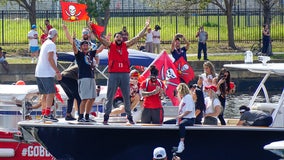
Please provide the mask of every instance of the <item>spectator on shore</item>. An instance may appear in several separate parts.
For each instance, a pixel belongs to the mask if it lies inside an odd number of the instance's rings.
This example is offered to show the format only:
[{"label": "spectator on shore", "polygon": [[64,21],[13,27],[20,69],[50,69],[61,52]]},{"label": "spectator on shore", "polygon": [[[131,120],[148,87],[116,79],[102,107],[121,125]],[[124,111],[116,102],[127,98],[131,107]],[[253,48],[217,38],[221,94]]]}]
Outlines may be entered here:
[{"label": "spectator on shore", "polygon": [[242,105],[239,109],[241,116],[239,122],[236,124],[239,126],[261,126],[268,127],[272,124],[273,120],[273,118],[268,114],[262,111],[258,110],[250,110],[250,108],[246,106]]},{"label": "spectator on shore", "polygon": [[6,52],[3,52],[3,50],[1,46],[0,49],[0,62],[3,68],[6,72],[7,74],[9,71],[9,65],[7,61],[6,62],[6,57],[5,56]]},{"label": "spectator on shore", "polygon": [[[181,57],[183,57],[187,62],[187,57],[186,53],[189,48],[190,43],[189,42],[185,37],[185,36],[179,33],[177,33],[174,37],[172,41],[171,48],[171,53],[173,57],[175,60],[176,61]],[[182,39],[185,43],[185,46],[181,47],[181,43]]]},{"label": "spectator on shore", "polygon": [[51,26],[50,23],[50,22],[47,18],[44,22],[45,26],[46,26],[44,30],[40,25],[40,29],[41,29],[43,33],[40,38],[41,42],[42,45],[47,38],[49,30],[53,28],[52,24]]},{"label": "spectator on shore", "polygon": [[148,52],[153,53],[153,35],[151,27],[149,27],[148,26],[147,31],[145,34],[145,51]]},{"label": "spectator on shore", "polygon": [[208,33],[205,31],[203,26],[200,26],[200,27],[196,35],[196,38],[198,38],[198,55],[197,57],[199,61],[201,58],[201,51],[203,50],[204,57],[203,58],[203,59],[208,61],[209,59],[207,57],[207,47]]},{"label": "spectator on shore", "polygon": [[160,42],[161,44],[160,39],[160,31],[158,31],[162,28],[158,25],[155,25],[154,31],[152,32],[153,36],[153,53],[155,53],[159,54],[160,52]]},{"label": "spectator on shore", "polygon": [[128,31],[127,30],[126,26],[123,26],[121,33],[122,37],[122,40],[123,42],[128,41],[129,35]]},{"label": "spectator on shore", "polygon": [[31,59],[32,57],[31,63],[36,63],[37,61],[38,54],[39,50],[38,39],[38,35],[37,28],[35,24],[34,23],[31,27],[31,29],[28,33],[28,36],[27,36],[29,40],[29,50],[31,54]]},{"label": "spectator on shore", "polygon": [[269,26],[266,24],[263,25],[262,35],[262,39],[263,45],[262,50],[262,54],[269,56],[271,55],[270,51],[269,50],[270,41],[271,41],[270,37],[270,33]]}]

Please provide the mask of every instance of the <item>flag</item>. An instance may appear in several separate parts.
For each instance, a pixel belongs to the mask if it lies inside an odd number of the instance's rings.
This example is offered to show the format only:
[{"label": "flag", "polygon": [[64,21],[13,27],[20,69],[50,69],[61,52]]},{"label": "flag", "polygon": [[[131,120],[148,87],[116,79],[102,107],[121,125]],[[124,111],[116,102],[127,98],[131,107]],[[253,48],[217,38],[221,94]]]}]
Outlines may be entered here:
[{"label": "flag", "polygon": [[[177,70],[175,66],[172,61],[168,55],[166,51],[162,51],[160,54],[150,65],[155,65],[158,70],[159,68],[159,73],[158,78],[163,81],[166,87],[166,91],[165,92],[172,102],[173,106],[178,106],[179,104],[179,98],[175,96],[175,92],[176,88],[180,82],[180,80],[178,76],[177,75]],[[151,76],[150,75],[150,67],[148,67],[147,70],[144,71],[140,77],[143,78],[138,81],[141,81],[147,77]]]},{"label": "flag", "polygon": [[102,26],[97,25],[93,23],[92,22],[91,27],[93,31],[98,37],[99,39],[101,35],[104,31],[104,27]]},{"label": "flag", "polygon": [[187,61],[182,57],[181,57],[176,61],[174,63],[175,67],[176,66],[179,78],[183,79],[187,84],[192,80],[194,79],[194,71]]},{"label": "flag", "polygon": [[87,5],[83,4],[76,3],[72,2],[65,2],[61,1],[60,4],[61,4],[62,12],[62,19],[66,21],[71,21],[69,22],[84,20],[89,20],[88,12],[86,11],[87,7]]}]

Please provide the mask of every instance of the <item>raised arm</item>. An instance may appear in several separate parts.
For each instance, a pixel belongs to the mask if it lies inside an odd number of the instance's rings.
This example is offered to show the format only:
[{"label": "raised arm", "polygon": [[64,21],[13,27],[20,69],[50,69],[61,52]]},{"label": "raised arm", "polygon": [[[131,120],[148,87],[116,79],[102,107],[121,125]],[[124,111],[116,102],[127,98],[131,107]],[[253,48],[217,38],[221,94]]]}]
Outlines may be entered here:
[{"label": "raised arm", "polygon": [[141,32],[140,30],[140,33],[136,36],[129,40],[125,42],[127,47],[131,47],[133,45],[138,42],[138,40],[142,38],[145,34],[146,31],[150,24],[150,18],[147,18],[145,24],[144,28],[143,28]]},{"label": "raised arm", "polygon": [[70,34],[66,25],[64,24],[63,23],[62,27],[64,31],[66,37],[72,46],[73,42],[73,39]]},{"label": "raised arm", "polygon": [[73,33],[72,44],[72,46],[74,54],[78,54],[78,50],[76,46],[76,35],[77,34]]},{"label": "raised arm", "polygon": [[186,36],[183,36],[183,39],[185,43],[185,47],[187,51],[188,50],[190,45],[189,41],[184,37]]},{"label": "raised arm", "polygon": [[175,48],[175,46],[176,34],[173,38],[171,45],[171,52],[173,52]]}]

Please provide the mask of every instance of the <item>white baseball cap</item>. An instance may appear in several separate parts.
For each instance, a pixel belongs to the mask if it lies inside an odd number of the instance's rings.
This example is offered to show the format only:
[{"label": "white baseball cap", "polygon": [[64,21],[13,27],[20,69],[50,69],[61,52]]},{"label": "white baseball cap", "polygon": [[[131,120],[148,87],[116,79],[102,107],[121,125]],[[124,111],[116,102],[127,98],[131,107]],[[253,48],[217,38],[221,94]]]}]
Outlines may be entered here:
[{"label": "white baseball cap", "polygon": [[56,36],[57,34],[57,30],[54,28],[53,28],[49,30],[48,34],[48,38],[52,38]]},{"label": "white baseball cap", "polygon": [[166,158],[167,154],[166,156],[166,152],[164,148],[162,147],[158,147],[154,149],[153,154],[153,158],[159,160],[157,159],[162,159]]}]

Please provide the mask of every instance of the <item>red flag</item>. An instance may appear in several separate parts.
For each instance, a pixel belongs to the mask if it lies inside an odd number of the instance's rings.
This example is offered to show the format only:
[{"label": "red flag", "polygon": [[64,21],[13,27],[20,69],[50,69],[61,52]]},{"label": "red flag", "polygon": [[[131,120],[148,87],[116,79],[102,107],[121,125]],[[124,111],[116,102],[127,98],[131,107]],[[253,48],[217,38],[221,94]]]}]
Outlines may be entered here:
[{"label": "red flag", "polygon": [[88,12],[86,11],[87,7],[87,5],[83,4],[76,3],[72,2],[65,2],[61,1],[62,15],[62,19],[66,21],[70,21],[70,22],[82,20],[89,20]]},{"label": "red flag", "polygon": [[186,62],[184,58],[180,57],[177,61],[174,62],[175,67],[176,66],[179,78],[183,79],[187,84],[192,80],[194,79],[194,71],[191,66],[190,66],[188,62]]},{"label": "red flag", "polygon": [[[162,51],[159,56],[154,60],[150,66],[153,65],[155,65],[158,70],[159,68],[159,73],[158,78],[164,82],[165,82],[166,90],[166,94],[171,100],[174,106],[178,106],[179,105],[179,101],[178,97],[175,96],[175,92],[176,88],[180,82],[180,80],[178,76],[177,75],[177,70],[175,66],[170,58],[166,52],[167,51]],[[148,67],[147,70],[144,71],[140,77],[144,78],[150,76],[150,67]]]},{"label": "red flag", "polygon": [[101,35],[104,31],[104,27],[102,26],[97,25],[93,23],[92,22],[91,27],[92,29],[95,34],[97,34],[97,35],[99,39]]}]

